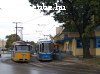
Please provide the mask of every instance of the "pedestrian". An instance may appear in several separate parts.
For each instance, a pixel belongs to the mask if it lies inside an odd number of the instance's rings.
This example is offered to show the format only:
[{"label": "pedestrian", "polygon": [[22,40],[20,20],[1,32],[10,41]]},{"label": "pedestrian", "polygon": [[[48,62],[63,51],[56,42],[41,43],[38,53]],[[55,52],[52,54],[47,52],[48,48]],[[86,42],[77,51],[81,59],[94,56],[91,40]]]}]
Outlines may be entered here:
[{"label": "pedestrian", "polygon": [[53,49],[53,59],[56,59],[56,49]]},{"label": "pedestrian", "polygon": [[53,59],[57,59],[56,53],[57,51],[56,46],[54,44],[53,53]]},{"label": "pedestrian", "polygon": [[60,49],[58,50],[59,54],[59,60],[62,60],[62,57]]}]

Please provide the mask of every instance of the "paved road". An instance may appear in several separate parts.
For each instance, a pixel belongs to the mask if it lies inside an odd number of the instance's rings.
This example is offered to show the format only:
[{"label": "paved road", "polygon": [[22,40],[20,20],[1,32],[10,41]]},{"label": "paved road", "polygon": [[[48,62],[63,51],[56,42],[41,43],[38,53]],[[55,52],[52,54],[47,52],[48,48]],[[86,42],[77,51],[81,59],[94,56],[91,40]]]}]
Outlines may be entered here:
[{"label": "paved road", "polygon": [[7,62],[6,61],[10,59],[10,54],[2,54],[1,58],[0,59],[0,74],[100,74],[100,69],[98,68],[93,68],[90,66],[85,66],[80,64],[74,65],[76,64],[66,64],[60,65],[60,62],[59,65],[55,64],[56,63],[58,62],[49,62],[51,63],[47,62],[38,62],[24,63],[16,63],[11,61],[11,60]]},{"label": "paved road", "polygon": [[[12,63],[12,64],[11,63],[5,63],[5,62],[7,59],[10,59],[10,54],[2,54],[1,58],[0,58],[0,74],[62,74],[62,72],[63,72],[63,74],[69,74],[69,72],[66,71],[62,71],[58,69],[54,69],[54,68],[48,68],[48,67],[40,67],[40,66],[36,66],[35,65],[34,66],[30,64],[24,63],[23,65],[22,63]],[[74,73],[72,72],[72,74]],[[71,74],[71,73],[70,74]]]}]

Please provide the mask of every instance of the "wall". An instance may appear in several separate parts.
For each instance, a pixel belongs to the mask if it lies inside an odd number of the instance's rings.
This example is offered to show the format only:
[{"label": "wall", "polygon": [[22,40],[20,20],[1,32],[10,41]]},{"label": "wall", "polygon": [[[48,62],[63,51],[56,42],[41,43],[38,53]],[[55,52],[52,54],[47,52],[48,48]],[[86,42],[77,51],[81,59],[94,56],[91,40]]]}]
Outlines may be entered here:
[{"label": "wall", "polygon": [[63,28],[64,27],[56,27],[56,35],[62,32]]},{"label": "wall", "polygon": [[73,33],[69,33],[68,36],[69,37],[80,37],[78,32],[71,32]]},{"label": "wall", "polygon": [[71,51],[68,49],[70,49],[68,45],[69,45],[69,41],[68,40],[64,42],[64,51],[69,52],[67,51]]},{"label": "wall", "polygon": [[[71,48],[72,46],[71,51],[74,53],[71,55],[78,56],[83,55],[83,48],[77,48],[77,44],[75,39],[72,39],[72,44]],[[97,54],[95,53],[99,52],[99,50],[97,51],[95,50],[97,49],[93,48],[93,40],[91,38],[90,43],[90,54],[94,56]],[[100,53],[97,53],[99,54],[100,54]],[[70,44],[71,46],[71,43]]]},{"label": "wall", "polygon": [[95,36],[100,36],[100,31],[95,31]]},{"label": "wall", "polygon": [[63,49],[64,45],[63,43],[57,43],[57,45],[58,45],[60,50],[63,51],[64,51],[64,47]]},{"label": "wall", "polygon": [[2,40],[0,40],[0,45],[1,49],[5,49],[6,41]]},{"label": "wall", "polygon": [[[64,42],[59,43],[59,47],[62,51],[68,51],[68,44],[69,44],[69,51],[71,51],[73,56],[74,55],[75,56],[83,55],[83,48],[77,48],[77,44],[75,39],[70,39],[70,40],[64,40]],[[90,48],[89,49],[90,50],[90,54],[94,56],[100,56],[100,48],[95,48],[93,47],[94,45],[93,45],[93,39],[90,39]],[[68,34],[69,39],[70,37],[74,38],[74,37],[78,37],[78,38],[80,37],[78,32],[66,32],[66,33],[61,33],[57,39],[60,40],[65,37],[66,34]],[[93,30],[90,34],[91,37],[96,37],[97,36],[97,37],[100,36],[100,32],[99,31],[96,31],[94,32]],[[66,50],[66,47],[67,47],[67,50]],[[67,44],[67,43],[69,43]]]}]

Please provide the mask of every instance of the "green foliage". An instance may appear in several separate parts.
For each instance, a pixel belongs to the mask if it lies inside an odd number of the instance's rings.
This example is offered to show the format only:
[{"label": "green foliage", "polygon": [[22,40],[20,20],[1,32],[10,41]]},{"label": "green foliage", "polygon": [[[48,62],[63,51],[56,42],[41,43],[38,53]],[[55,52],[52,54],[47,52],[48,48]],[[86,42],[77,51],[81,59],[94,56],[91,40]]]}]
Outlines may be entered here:
[{"label": "green foliage", "polygon": [[[10,34],[12,35],[7,35],[6,38],[7,39],[6,46],[4,47],[8,48],[11,47],[12,44],[15,40],[16,42],[16,34]],[[17,39],[20,40],[20,38],[17,34]]]},{"label": "green foliage", "polygon": [[32,44],[30,45],[33,45],[33,49],[35,53],[36,43],[32,41],[28,43]]},{"label": "green foliage", "polygon": [[[87,57],[90,57],[88,42],[87,41],[89,40],[87,40],[89,36],[89,34],[93,29],[99,25],[100,25],[100,0],[29,0],[30,3],[34,5],[42,5],[43,2],[45,5],[46,6],[52,6],[53,8],[54,9],[55,9],[55,3],[59,4],[57,5],[59,6],[66,6],[65,8],[67,9],[65,10],[60,10],[62,11],[57,10],[42,10],[45,14],[46,15],[50,15],[51,13],[55,15],[53,16],[55,21],[58,21],[60,23],[64,23],[63,25],[65,28],[66,29],[70,31],[78,31],[80,36],[81,42],[82,40],[83,50],[83,56],[85,57],[89,56]],[[86,45],[88,46],[85,46]]]},{"label": "green foliage", "polygon": [[32,44],[30,45],[36,46],[36,43],[32,41],[28,43]]},{"label": "green foliage", "polygon": [[[52,6],[53,8],[54,9],[55,7],[55,3],[56,3],[60,6],[66,6],[66,10],[58,11],[56,10],[52,10],[48,11],[50,10],[45,11],[47,10],[42,11],[47,15],[51,14],[52,13],[55,15],[53,16],[55,21],[58,21],[60,23],[64,23],[63,26],[64,24],[65,28],[69,29],[73,30],[71,29],[75,30],[75,29],[79,31],[80,34],[81,32],[81,35],[85,33],[89,34],[88,33],[92,30],[87,31],[89,32],[84,31],[87,30],[91,28],[91,29],[96,26],[100,24],[99,19],[100,21],[100,13],[99,15],[100,11],[100,0],[29,0],[30,3],[34,5],[42,5],[43,2],[46,6]],[[92,20],[91,18],[94,14],[94,19],[95,20],[91,21]],[[91,25],[92,27],[89,26]]]}]

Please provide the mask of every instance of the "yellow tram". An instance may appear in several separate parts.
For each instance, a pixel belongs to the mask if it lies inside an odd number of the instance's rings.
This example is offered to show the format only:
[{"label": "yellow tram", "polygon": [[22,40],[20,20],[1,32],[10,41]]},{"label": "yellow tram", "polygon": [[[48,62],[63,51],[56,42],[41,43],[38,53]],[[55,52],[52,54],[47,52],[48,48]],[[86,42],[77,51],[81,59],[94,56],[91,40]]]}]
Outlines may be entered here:
[{"label": "yellow tram", "polygon": [[30,52],[32,49],[33,48],[32,45],[27,42],[23,41],[15,41],[17,42],[13,42],[12,46],[12,50],[11,59],[14,61],[30,61],[31,53]]}]

